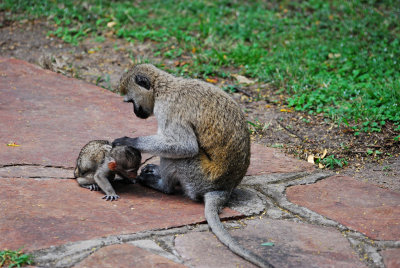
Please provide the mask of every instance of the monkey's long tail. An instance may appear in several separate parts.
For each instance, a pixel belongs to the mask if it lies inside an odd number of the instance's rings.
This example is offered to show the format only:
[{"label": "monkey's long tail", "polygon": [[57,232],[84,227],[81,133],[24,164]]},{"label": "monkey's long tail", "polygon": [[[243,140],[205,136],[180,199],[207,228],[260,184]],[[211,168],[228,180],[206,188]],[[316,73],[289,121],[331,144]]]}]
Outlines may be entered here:
[{"label": "monkey's long tail", "polygon": [[273,266],[266,260],[265,260],[246,249],[239,245],[239,244],[229,233],[224,227],[220,220],[219,215],[219,211],[225,204],[229,196],[228,192],[220,191],[212,191],[214,192],[209,192],[204,195],[205,209],[205,216],[208,223],[212,231],[222,243],[230,249],[234,253],[238,255],[248,261],[260,267],[273,268]]}]

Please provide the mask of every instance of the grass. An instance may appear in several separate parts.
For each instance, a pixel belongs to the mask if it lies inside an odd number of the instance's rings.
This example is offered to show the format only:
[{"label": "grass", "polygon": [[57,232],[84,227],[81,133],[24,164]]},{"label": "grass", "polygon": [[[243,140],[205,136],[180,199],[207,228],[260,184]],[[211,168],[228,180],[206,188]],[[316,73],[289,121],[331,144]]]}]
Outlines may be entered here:
[{"label": "grass", "polygon": [[70,43],[77,44],[85,37],[94,37],[101,42],[106,32],[135,43],[154,42],[154,57],[175,59],[185,56],[187,64],[176,67],[174,71],[184,75],[206,78],[210,76],[229,77],[231,71],[273,84],[277,92],[287,96],[287,104],[297,110],[312,113],[321,113],[337,122],[354,128],[357,136],[358,131],[379,132],[387,124],[398,134],[400,127],[400,9],[397,0],[365,1],[314,0],[304,1],[232,1],[228,0],[212,1],[174,1],[170,0],[160,1],[152,0],[136,2],[130,1],[103,1],[97,0],[75,1],[51,1],[3,0],[0,4],[0,9],[13,14],[15,20],[28,14],[33,17],[47,17],[57,28],[49,34],[57,36]]},{"label": "grass", "polygon": [[341,168],[346,165],[348,165],[348,162],[343,158],[337,158],[333,155],[331,155],[321,160],[321,163],[325,165],[326,169],[327,168],[333,169],[341,167],[339,168]]},{"label": "grass", "polygon": [[32,256],[27,254],[25,254],[20,250],[16,251],[10,250],[3,250],[1,251],[0,252],[0,267],[20,267],[25,265],[29,265],[33,263]]}]

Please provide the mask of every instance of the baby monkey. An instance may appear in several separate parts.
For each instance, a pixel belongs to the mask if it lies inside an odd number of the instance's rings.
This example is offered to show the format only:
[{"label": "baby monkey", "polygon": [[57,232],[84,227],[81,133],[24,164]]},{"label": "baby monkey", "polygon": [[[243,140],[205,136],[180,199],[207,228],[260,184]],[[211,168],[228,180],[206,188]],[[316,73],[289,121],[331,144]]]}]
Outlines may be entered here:
[{"label": "baby monkey", "polygon": [[110,142],[106,140],[93,140],[86,144],[81,150],[77,159],[76,167],[74,171],[74,176],[81,187],[96,191],[100,189],[106,194],[103,198],[108,201],[116,200],[119,198],[112,186],[110,182],[114,180],[116,175],[118,175],[126,182],[131,183],[135,183],[135,179],[137,175],[137,171],[141,164],[141,152],[129,146],[118,146],[112,147]]}]

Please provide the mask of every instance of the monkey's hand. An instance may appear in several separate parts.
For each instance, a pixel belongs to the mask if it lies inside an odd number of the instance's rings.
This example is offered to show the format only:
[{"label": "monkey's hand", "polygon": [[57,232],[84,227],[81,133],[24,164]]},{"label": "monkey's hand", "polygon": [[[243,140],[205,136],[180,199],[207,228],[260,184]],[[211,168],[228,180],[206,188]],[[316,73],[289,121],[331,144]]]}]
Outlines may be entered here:
[{"label": "monkey's hand", "polygon": [[157,184],[161,178],[160,172],[159,170],[159,166],[153,164],[149,164],[142,168],[140,176],[136,178],[139,182],[146,185],[151,184]]},{"label": "monkey's hand", "polygon": [[89,189],[91,191],[99,191],[100,189],[98,185],[96,184],[90,184],[88,185],[79,185],[82,187]]},{"label": "monkey's hand", "polygon": [[137,138],[131,138],[126,136],[121,138],[115,139],[112,143],[112,147],[119,146],[133,146],[131,147],[135,148],[135,146]]},{"label": "monkey's hand", "polygon": [[117,195],[106,195],[101,199],[105,199],[107,201],[115,201],[119,199],[120,197]]},{"label": "monkey's hand", "polygon": [[98,185],[96,184],[93,184],[89,185],[89,188],[87,188],[91,190],[89,191],[99,191],[100,190]]}]

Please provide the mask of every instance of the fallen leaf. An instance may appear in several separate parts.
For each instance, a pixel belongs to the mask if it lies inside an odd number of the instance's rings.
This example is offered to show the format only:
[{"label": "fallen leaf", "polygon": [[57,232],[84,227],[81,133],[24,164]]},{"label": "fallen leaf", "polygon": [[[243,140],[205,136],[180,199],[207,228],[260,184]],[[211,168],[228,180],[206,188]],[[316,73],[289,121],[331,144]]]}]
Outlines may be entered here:
[{"label": "fallen leaf", "polygon": [[116,22],[114,21],[109,22],[107,23],[107,27],[110,28],[114,27],[116,24]]},{"label": "fallen leaf", "polygon": [[13,142],[8,144],[7,145],[7,146],[12,147],[17,147],[22,146],[17,144]]},{"label": "fallen leaf", "polygon": [[319,163],[318,166],[321,170],[322,169],[325,167],[322,163]]},{"label": "fallen leaf", "polygon": [[91,49],[87,52],[90,54],[92,54],[96,52],[94,49]]},{"label": "fallen leaf", "polygon": [[323,152],[322,156],[319,158],[322,159],[326,156],[327,152],[327,149],[324,149]]},{"label": "fallen leaf", "polygon": [[238,82],[238,83],[243,84],[254,84],[255,82],[255,81],[248,78],[244,76],[236,74],[232,74],[233,78],[234,76]]},{"label": "fallen leaf", "polygon": [[341,54],[339,53],[334,53],[336,54],[332,53],[329,53],[328,56],[330,58],[337,58],[341,57]]},{"label": "fallen leaf", "polygon": [[210,83],[214,83],[214,84],[218,82],[217,79],[209,78],[207,78],[206,81]]},{"label": "fallen leaf", "polygon": [[341,130],[342,132],[347,134],[348,133],[354,133],[355,132],[354,129],[350,128],[345,128]]},{"label": "fallen leaf", "polygon": [[283,112],[287,112],[290,113],[294,111],[291,109],[287,109],[283,108],[279,111]]},{"label": "fallen leaf", "polygon": [[315,163],[314,160],[315,159],[314,154],[313,156],[312,154],[307,157],[307,162],[314,164]]},{"label": "fallen leaf", "polygon": [[176,67],[180,66],[181,67],[188,64],[188,62],[184,61],[175,61],[174,64]]}]

